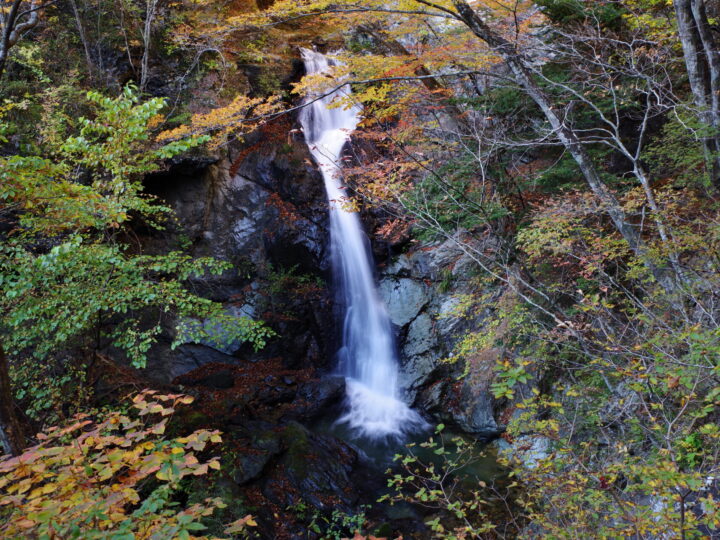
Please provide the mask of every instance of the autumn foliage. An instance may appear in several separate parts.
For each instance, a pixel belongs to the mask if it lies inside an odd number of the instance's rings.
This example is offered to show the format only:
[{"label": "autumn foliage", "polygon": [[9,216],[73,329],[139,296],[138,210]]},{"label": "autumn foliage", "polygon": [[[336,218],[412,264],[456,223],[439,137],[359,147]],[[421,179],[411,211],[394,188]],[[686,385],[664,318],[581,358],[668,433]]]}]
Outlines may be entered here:
[{"label": "autumn foliage", "polygon": [[[425,445],[445,466],[400,455],[402,474],[390,479],[394,499],[434,512],[424,523],[439,537],[612,538],[705,538],[720,531],[720,197],[720,7],[709,0],[257,0],[168,2],[149,20],[156,2],[85,0],[86,15],[71,19],[60,3],[47,3],[38,28],[14,44],[0,92],[0,347],[12,368],[0,413],[16,411],[10,388],[33,406],[48,401],[44,375],[63,363],[66,351],[93,354],[110,344],[140,368],[169,323],[181,334],[174,344],[210,342],[203,321],[210,317],[259,349],[273,333],[258,320],[227,318],[221,306],[190,293],[186,282],[233,270],[232,265],[175,252],[149,256],[134,239],[142,226],[161,232],[172,218],[171,210],[143,192],[143,177],[194,155],[230,164],[229,177],[244,173],[258,155],[300,142],[292,125],[304,100],[348,84],[352,91],[333,106],[362,105],[363,118],[342,161],[347,196],[338,205],[374,216],[373,233],[407,255],[452,253],[424,283],[442,300],[442,315],[430,312],[439,302],[427,302],[433,328],[447,327],[447,358],[426,360],[443,379],[418,390],[418,404],[437,400],[438,417],[480,394],[503,427],[500,461],[510,473],[510,488],[455,489],[457,459],[431,441]],[[0,461],[0,536],[190,538],[222,503],[216,499],[183,507],[182,483],[218,468],[218,460],[207,455],[220,434],[203,430],[178,438],[165,431],[175,409],[191,398],[144,392],[126,410],[81,416],[70,426],[48,430],[22,455]],[[267,270],[267,294],[299,301],[324,289],[312,276],[294,274],[294,267]],[[307,212],[287,195],[270,194],[265,202],[286,228],[302,232]],[[333,59],[331,71],[302,78],[299,48],[315,46]],[[75,43],[96,40],[75,63],[57,58],[57,43]],[[236,535],[255,522],[248,515],[226,531]],[[268,312],[274,322],[294,322],[294,314]],[[503,506],[504,521],[489,518],[491,505]],[[87,94],[87,86],[100,86],[102,72],[112,82]],[[114,16],[121,19],[119,31],[105,32]],[[125,82],[140,79],[140,91]]]},{"label": "autumn foliage", "polygon": [[204,529],[202,519],[224,505],[220,499],[208,499],[202,503],[181,507],[173,497],[182,478],[203,475],[220,467],[218,457],[203,458],[211,445],[221,442],[219,431],[199,430],[182,437],[167,437],[168,424],[178,406],[192,403],[193,397],[174,394],[164,395],[151,391],[145,391],[132,397],[127,412],[115,411],[94,418],[86,414],[78,415],[69,426],[53,428],[37,436],[40,442],[17,457],[5,457],[0,463],[0,534],[5,538],[108,538],[191,538]]}]

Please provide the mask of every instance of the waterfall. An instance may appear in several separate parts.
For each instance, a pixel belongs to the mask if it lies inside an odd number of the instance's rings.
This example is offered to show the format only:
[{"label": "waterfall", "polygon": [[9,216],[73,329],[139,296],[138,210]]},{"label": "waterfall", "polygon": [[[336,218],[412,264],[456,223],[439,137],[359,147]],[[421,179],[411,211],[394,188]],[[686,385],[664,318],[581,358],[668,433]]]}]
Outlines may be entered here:
[{"label": "waterfall", "polygon": [[[352,132],[358,125],[361,108],[357,105],[345,105],[331,107],[333,100],[351,95],[349,85],[332,94],[313,102],[311,97],[299,116],[310,152],[317,163],[324,179],[330,210],[331,257],[341,303],[344,309],[342,347],[338,353],[338,369],[347,381],[347,411],[337,422],[348,424],[353,431],[372,438],[398,436],[424,424],[422,418],[399,399],[398,366],[392,326],[385,307],[379,296],[374,278],[371,254],[358,214],[343,204],[346,198],[340,172],[341,153]],[[302,48],[302,56],[308,74],[326,72],[334,62],[322,54]]]}]

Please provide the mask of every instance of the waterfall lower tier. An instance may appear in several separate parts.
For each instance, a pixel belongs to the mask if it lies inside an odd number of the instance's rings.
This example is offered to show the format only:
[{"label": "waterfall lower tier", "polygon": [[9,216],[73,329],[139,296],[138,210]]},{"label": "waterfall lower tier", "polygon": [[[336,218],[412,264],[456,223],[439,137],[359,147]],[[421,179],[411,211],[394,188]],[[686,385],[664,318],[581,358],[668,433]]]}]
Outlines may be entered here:
[{"label": "waterfall lower tier", "polygon": [[[361,109],[357,106],[331,106],[333,101],[350,95],[350,87],[343,87],[333,94],[308,104],[301,113],[300,119],[309,148],[322,173],[330,207],[331,257],[341,303],[345,311],[343,325],[343,345],[338,354],[338,368],[347,380],[347,411],[339,420],[363,435],[374,438],[398,436],[424,425],[422,418],[399,399],[398,368],[392,327],[386,310],[379,296],[374,278],[369,247],[358,214],[343,207],[344,193],[340,171],[340,155],[352,132],[357,126]],[[332,63],[326,56],[303,48],[302,54],[308,74],[320,73],[328,70]]]}]

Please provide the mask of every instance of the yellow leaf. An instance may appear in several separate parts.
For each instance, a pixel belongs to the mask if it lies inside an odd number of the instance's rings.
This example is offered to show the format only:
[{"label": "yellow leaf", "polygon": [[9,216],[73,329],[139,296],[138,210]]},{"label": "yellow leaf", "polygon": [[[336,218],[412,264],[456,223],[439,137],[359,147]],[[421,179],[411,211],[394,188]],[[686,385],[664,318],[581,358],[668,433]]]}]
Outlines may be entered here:
[{"label": "yellow leaf", "polygon": [[193,475],[199,476],[200,475],[206,474],[208,470],[208,466],[207,464],[203,464],[199,466],[193,471]]}]

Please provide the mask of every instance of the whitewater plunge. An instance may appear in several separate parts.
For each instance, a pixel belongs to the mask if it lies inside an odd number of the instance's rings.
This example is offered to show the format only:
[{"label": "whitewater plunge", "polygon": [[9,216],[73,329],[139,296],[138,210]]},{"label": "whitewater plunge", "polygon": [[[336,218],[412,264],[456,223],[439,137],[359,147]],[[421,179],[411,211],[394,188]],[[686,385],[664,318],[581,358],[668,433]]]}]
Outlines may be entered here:
[{"label": "whitewater plunge", "polygon": [[[376,288],[370,251],[358,214],[342,203],[347,200],[342,182],[340,158],[343,148],[359,123],[361,108],[357,105],[344,104],[332,107],[333,101],[350,95],[350,88],[346,86],[321,99],[310,98],[299,116],[310,152],[318,165],[323,177],[329,203],[332,264],[344,313],[342,347],[338,353],[338,368],[347,381],[346,413],[337,421],[346,424],[355,432],[375,439],[399,436],[425,425],[423,419],[399,399],[398,366],[391,322]],[[302,57],[308,74],[327,72],[334,62],[322,54],[302,48]]]}]

